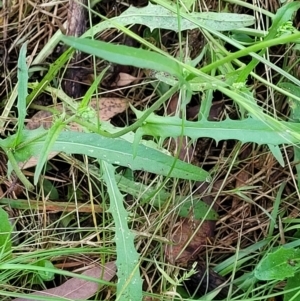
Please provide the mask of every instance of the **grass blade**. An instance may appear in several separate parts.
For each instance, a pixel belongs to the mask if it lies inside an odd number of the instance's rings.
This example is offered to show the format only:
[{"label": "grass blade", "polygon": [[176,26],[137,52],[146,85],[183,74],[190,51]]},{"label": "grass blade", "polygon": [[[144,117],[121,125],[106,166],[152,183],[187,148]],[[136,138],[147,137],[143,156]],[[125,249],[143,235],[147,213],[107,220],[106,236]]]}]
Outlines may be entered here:
[{"label": "grass blade", "polygon": [[24,126],[24,122],[26,115],[26,98],[28,94],[28,86],[27,88],[28,82],[28,68],[26,63],[26,59],[27,43],[24,43],[21,48],[19,57],[18,62],[18,100],[17,104],[18,114],[18,128],[15,143],[15,145],[17,145],[19,140],[20,140],[21,131],[23,130]]}]

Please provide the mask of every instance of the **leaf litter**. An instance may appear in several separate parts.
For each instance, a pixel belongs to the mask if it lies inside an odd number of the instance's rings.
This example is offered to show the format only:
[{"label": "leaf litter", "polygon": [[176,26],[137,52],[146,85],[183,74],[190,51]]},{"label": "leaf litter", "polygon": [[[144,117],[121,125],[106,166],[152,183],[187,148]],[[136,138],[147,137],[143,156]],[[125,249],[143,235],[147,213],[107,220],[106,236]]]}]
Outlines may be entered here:
[{"label": "leaf litter", "polygon": [[[116,115],[123,112],[127,109],[129,103],[127,99],[122,98],[118,98],[100,98],[99,101],[96,98],[92,98],[90,102],[90,106],[97,111],[99,119],[102,121],[108,121]],[[46,129],[50,128],[53,120],[53,114],[47,111],[40,111],[33,115],[32,118],[27,122],[26,128],[32,130],[38,128],[42,126]],[[63,111],[63,104],[59,104],[55,106],[55,109],[61,112]],[[75,130],[79,130],[79,128],[74,127]]]}]

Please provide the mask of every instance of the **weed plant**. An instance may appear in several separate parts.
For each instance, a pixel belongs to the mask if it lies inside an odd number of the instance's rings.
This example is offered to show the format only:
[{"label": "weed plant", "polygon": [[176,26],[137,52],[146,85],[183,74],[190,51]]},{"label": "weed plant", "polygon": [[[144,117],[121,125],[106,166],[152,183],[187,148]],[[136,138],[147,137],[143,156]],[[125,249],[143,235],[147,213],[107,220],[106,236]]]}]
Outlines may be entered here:
[{"label": "weed plant", "polygon": [[[170,234],[179,217],[201,220],[217,218],[213,206],[219,205],[216,238],[202,255],[213,269],[243,290],[237,297],[229,293],[227,300],[275,300],[279,295],[284,300],[300,300],[299,277],[299,146],[300,141],[298,59],[300,34],[296,27],[299,1],[271,5],[267,0],[254,4],[236,0],[220,1],[213,10],[197,1],[176,1],[156,0],[142,8],[128,7],[115,17],[107,17],[99,13],[106,6],[98,0],[88,4],[90,28],[80,37],[65,36],[59,29],[37,51],[33,46],[33,37],[19,33],[18,42],[14,46],[18,54],[16,69],[5,74],[6,91],[1,91],[2,103],[0,125],[2,136],[0,143],[3,159],[9,163],[1,165],[3,195],[0,201],[3,207],[0,212],[0,284],[1,300],[12,300],[16,297],[31,298],[28,293],[59,285],[71,277],[91,278],[68,271],[97,263],[101,265],[116,260],[118,280],[109,282],[93,278],[101,286],[94,300],[141,300],[145,298],[163,300],[215,300],[215,292],[208,293],[200,299],[187,293],[182,284],[184,279],[192,277],[193,271],[182,272],[182,267],[166,262],[165,246],[171,243]],[[90,56],[95,77],[78,103],[63,92],[61,85],[64,71],[76,49]],[[130,109],[110,122],[99,121],[97,113],[88,106],[92,95],[101,98],[107,94],[131,98]],[[106,89],[100,86],[109,70],[105,62],[133,67],[137,81],[125,88]],[[51,129],[28,130],[25,125],[31,110],[50,110],[55,115]],[[36,105],[42,97],[63,103],[63,113]],[[194,164],[180,160],[184,137],[189,139],[188,147],[194,154]],[[125,35],[138,43],[140,48],[116,44],[109,36]],[[49,63],[48,58],[61,43],[67,47]],[[193,120],[188,120],[186,113],[195,103],[199,108]],[[81,132],[67,130],[73,121],[85,129]],[[23,17],[34,16],[35,9],[28,3]],[[207,189],[197,191],[193,189],[195,182],[207,183]],[[143,26],[144,36],[129,28],[133,25]],[[36,162],[28,170],[23,169],[25,163],[34,157]],[[66,298],[39,297],[33,300],[70,300]],[[208,196],[214,200],[211,206],[199,201]],[[169,115],[170,101],[177,100],[175,109]],[[212,118],[213,108],[219,103],[219,110]],[[174,42],[163,45],[169,36]],[[8,210],[14,221],[9,220]]]}]

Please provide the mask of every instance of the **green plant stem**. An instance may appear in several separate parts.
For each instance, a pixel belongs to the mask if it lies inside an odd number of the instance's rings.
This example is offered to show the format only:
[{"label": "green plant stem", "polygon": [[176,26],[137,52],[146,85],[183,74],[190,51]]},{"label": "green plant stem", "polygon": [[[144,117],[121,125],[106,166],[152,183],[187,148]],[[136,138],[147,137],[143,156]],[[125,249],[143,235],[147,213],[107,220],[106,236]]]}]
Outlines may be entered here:
[{"label": "green plant stem", "polygon": [[17,176],[24,185],[29,191],[31,191],[35,188],[34,187],[29,181],[26,177],[21,171],[19,166],[13,155],[12,151],[9,149],[10,150],[5,150],[7,156],[11,165],[12,165],[13,169],[15,172]]},{"label": "green plant stem", "polygon": [[216,68],[224,64],[239,58],[250,54],[250,52],[253,57],[260,57],[259,55],[255,53],[255,52],[272,46],[289,43],[293,43],[295,40],[300,39],[300,34],[298,31],[298,33],[269,40],[260,42],[256,44],[240,50],[234,53],[227,56],[220,60],[206,66],[200,69],[201,72],[207,73]]},{"label": "green plant stem", "polygon": [[160,108],[160,106],[174,94],[179,88],[179,84],[178,84],[174,86],[157,100],[150,108],[146,110],[141,118],[131,125],[120,131],[112,134],[109,134],[108,137],[112,138],[116,138],[128,133],[128,132],[136,130],[138,127],[142,126],[145,121],[151,113]]}]

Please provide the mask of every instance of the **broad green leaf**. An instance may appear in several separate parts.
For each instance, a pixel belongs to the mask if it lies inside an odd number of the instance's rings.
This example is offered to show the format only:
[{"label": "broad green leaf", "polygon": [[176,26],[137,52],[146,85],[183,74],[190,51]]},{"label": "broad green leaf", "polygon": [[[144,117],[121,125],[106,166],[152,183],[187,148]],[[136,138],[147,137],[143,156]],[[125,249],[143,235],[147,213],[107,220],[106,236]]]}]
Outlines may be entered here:
[{"label": "broad green leaf", "polygon": [[[187,136],[194,140],[201,137],[205,137],[212,138],[217,141],[232,139],[241,141],[242,143],[251,142],[262,144],[268,144],[277,145],[285,143],[294,143],[298,142],[297,136],[300,131],[300,124],[296,124],[287,122],[276,122],[276,129],[263,121],[250,118],[242,120],[232,120],[228,119],[220,122],[213,122],[205,120],[201,120],[196,122],[186,121],[183,122],[179,117],[163,117],[151,114],[141,128],[144,135],[151,135],[157,137],[179,137],[182,135]],[[136,110],[134,111],[139,119],[142,113]]]},{"label": "broad green leaf", "polygon": [[300,287],[300,272],[296,272],[294,276],[287,279],[287,282],[285,287],[285,291],[293,289],[294,290],[290,292],[286,292],[284,295],[284,301],[292,301],[290,300],[296,301],[300,301],[300,293],[299,295]]},{"label": "broad green leaf", "polygon": [[[47,270],[46,269],[55,269],[55,266],[50,262],[52,261],[46,260],[41,260],[37,262],[33,264],[33,265],[41,267],[46,267],[45,271],[37,271],[37,275],[41,278],[42,281],[50,281],[54,279],[55,278],[55,274],[54,272],[50,272]],[[39,281],[38,283],[40,283]]]},{"label": "broad green leaf", "polygon": [[[132,6],[125,11],[121,16],[112,20],[120,23],[123,25],[134,24],[141,24],[149,27],[151,31],[157,28],[179,31],[178,24],[178,15],[159,5],[155,5],[149,2],[148,6],[141,8],[137,8]],[[194,12],[189,14],[196,22],[192,22],[182,17],[180,21],[181,30],[186,30],[198,28],[202,25],[218,31],[226,31],[244,27],[253,25],[255,23],[255,19],[253,16],[240,14],[228,13],[222,13],[206,12],[202,13]]]},{"label": "broad green leaf", "polygon": [[123,301],[133,300],[138,301],[142,301],[142,285],[143,283],[139,271],[139,255],[136,250],[134,244],[134,235],[128,227],[128,213],[124,207],[123,198],[117,186],[115,175],[115,169],[112,165],[102,161],[101,163],[101,167],[103,174],[103,178],[106,183],[110,200],[110,207],[108,211],[112,214],[115,224],[116,233],[115,234],[115,239],[117,255],[117,259],[116,263],[118,280],[117,285],[117,295],[116,300]]},{"label": "broad green leaf", "polygon": [[115,45],[113,44],[95,40],[71,37],[69,36],[63,36],[62,39],[63,42],[72,47],[79,50],[104,59],[109,61],[115,63],[123,65],[128,65],[141,68],[152,69],[159,71],[163,71],[171,74],[181,79],[183,78],[181,69],[179,64],[173,59],[155,52],[147,50],[120,45]]},{"label": "broad green leaf", "polygon": [[261,261],[258,265],[255,270],[255,277],[260,280],[283,280],[288,277],[293,277],[296,271],[299,271],[300,267],[300,249],[289,249],[281,247],[274,252],[269,254],[264,258]]},{"label": "broad green leaf", "polygon": [[[133,24],[140,24],[149,27],[151,31],[157,28],[178,31],[178,20],[179,16],[175,13],[160,5],[155,5],[149,2],[148,6],[142,8],[138,8],[131,6],[119,16],[99,23],[94,26],[85,33],[82,37],[90,37],[109,28],[118,28],[118,26],[125,26]],[[204,26],[218,31],[231,30],[253,25],[255,22],[255,18],[251,15],[215,13],[210,12],[204,13],[199,13],[195,12],[187,15],[193,18],[193,22],[181,17],[181,30],[194,29]]]},{"label": "broad green leaf", "polygon": [[[208,173],[200,168],[187,163],[154,149],[141,144],[137,148],[137,152],[135,158],[133,155],[133,144],[120,138],[107,138],[96,134],[73,132],[61,132],[57,139],[52,146],[52,151],[62,151],[71,154],[82,154],[103,160],[112,164],[128,167],[133,170],[142,170],[161,175],[185,179],[200,181],[209,181],[210,177]],[[41,134],[48,132],[42,129],[38,129],[33,131],[24,131],[24,147],[18,148],[14,154],[18,161],[23,161],[30,158],[30,156],[40,156],[40,152],[44,145],[46,137]],[[176,161],[174,166],[174,159]]]},{"label": "broad green leaf", "polygon": [[4,260],[6,257],[10,255],[12,246],[11,239],[12,226],[11,225],[9,221],[8,214],[0,207],[0,255],[0,262]]}]

